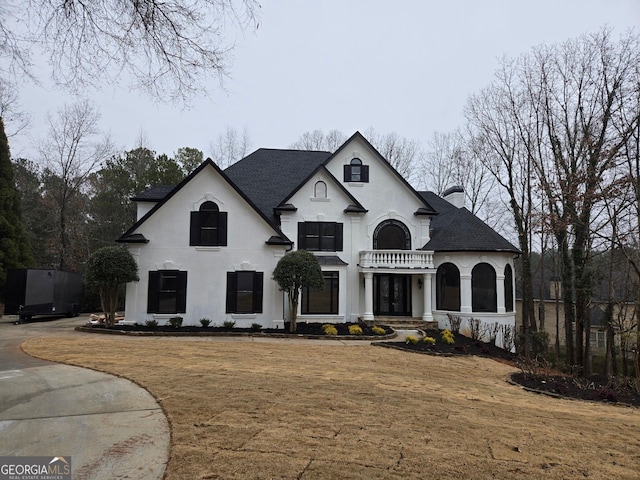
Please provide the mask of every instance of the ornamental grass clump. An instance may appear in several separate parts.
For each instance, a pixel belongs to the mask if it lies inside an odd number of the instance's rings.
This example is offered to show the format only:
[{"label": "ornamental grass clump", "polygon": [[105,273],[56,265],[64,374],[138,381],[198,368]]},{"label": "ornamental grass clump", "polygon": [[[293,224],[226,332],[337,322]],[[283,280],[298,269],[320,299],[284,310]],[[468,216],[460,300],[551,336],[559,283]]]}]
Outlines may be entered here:
[{"label": "ornamental grass clump", "polygon": [[209,327],[212,321],[208,318],[201,318],[199,321],[202,327],[205,328]]},{"label": "ornamental grass clump", "polygon": [[331,324],[324,324],[322,327],[322,329],[326,336],[327,335],[336,335],[339,333],[338,332],[335,326]]},{"label": "ornamental grass clump", "polygon": [[386,334],[386,330],[384,328],[377,326],[373,326],[371,329],[372,333],[376,335],[384,335]]},{"label": "ornamental grass clump", "polygon": [[362,328],[358,325],[350,325],[348,328],[350,336],[351,335],[361,335],[364,333],[363,332]]},{"label": "ornamental grass clump", "polygon": [[453,345],[455,343],[455,339],[454,336],[450,330],[446,329],[441,332],[441,338],[445,343],[449,345]]},{"label": "ornamental grass clump", "polygon": [[407,343],[405,344],[417,345],[418,343],[418,339],[414,336],[410,335],[408,337],[407,335],[405,342]]},{"label": "ornamental grass clump", "polygon": [[423,339],[423,343],[427,344],[428,345],[435,345],[436,341],[436,339],[432,337],[426,336]]}]

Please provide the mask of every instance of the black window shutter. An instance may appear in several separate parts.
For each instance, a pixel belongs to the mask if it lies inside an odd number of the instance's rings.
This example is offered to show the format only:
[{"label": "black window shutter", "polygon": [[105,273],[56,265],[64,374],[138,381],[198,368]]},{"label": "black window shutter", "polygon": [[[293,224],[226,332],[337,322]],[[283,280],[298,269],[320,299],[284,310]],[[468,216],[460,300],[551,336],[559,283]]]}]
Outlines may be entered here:
[{"label": "black window shutter", "polygon": [[227,272],[227,280],[226,303],[226,313],[234,313],[236,309],[237,287],[237,276],[235,272]]},{"label": "black window shutter", "polygon": [[253,313],[262,313],[263,309],[262,307],[263,301],[263,272],[254,272],[254,282],[253,289],[254,287],[253,298]]},{"label": "black window shutter", "polygon": [[306,247],[306,224],[303,222],[299,222],[298,225],[298,250],[305,249]]},{"label": "black window shutter", "polygon": [[200,245],[200,230],[201,226],[200,217],[200,212],[195,212],[191,212],[190,227],[190,237],[189,246],[195,246]]},{"label": "black window shutter", "polygon": [[335,234],[335,250],[338,251],[342,251],[343,249],[343,224],[341,223],[336,223]]},{"label": "black window shutter", "polygon": [[148,292],[148,298],[147,313],[157,313],[158,309],[159,299],[160,272],[156,271],[149,271]]},{"label": "black window shutter", "polygon": [[362,165],[361,168],[361,182],[369,182],[369,166],[367,165]]},{"label": "black window shutter", "polygon": [[218,246],[227,246],[227,225],[228,217],[227,212],[219,212],[218,223]]},{"label": "black window shutter", "polygon": [[186,304],[187,282],[187,271],[179,271],[175,273],[177,277],[176,307],[177,313],[186,313]]},{"label": "black window shutter", "polygon": [[344,182],[350,182],[351,180],[351,166],[349,165],[344,165]]}]

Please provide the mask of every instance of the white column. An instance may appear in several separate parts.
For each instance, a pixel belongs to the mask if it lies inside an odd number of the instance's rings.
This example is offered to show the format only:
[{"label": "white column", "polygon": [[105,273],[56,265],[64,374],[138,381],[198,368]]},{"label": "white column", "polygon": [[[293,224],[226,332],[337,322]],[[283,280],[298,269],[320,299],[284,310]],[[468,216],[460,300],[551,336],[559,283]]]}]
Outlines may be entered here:
[{"label": "white column", "polygon": [[374,320],[373,309],[373,272],[364,272],[365,288],[365,311],[363,316],[363,320],[368,321]]},{"label": "white column", "polygon": [[433,321],[432,308],[432,273],[425,273],[423,276],[423,280],[424,310],[422,320],[425,321]]},{"label": "white column", "polygon": [[471,274],[460,274],[461,304],[461,313],[472,313],[472,284],[471,280],[472,278]]},{"label": "white column", "polygon": [[497,304],[497,313],[505,313],[505,300],[504,279],[505,279],[504,275],[496,275],[496,282]]}]

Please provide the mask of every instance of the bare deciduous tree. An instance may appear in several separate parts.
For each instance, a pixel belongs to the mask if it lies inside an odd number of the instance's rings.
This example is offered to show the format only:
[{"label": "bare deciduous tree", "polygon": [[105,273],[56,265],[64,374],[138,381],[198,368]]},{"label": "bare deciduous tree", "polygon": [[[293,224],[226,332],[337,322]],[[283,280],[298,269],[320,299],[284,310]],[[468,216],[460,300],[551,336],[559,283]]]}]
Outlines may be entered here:
[{"label": "bare deciduous tree", "polygon": [[316,151],[323,151],[334,152],[346,141],[347,137],[341,132],[334,129],[325,134],[322,130],[316,129],[316,130],[305,132],[301,135],[300,139],[293,143],[290,148],[294,149]]},{"label": "bare deciduous tree", "polygon": [[56,180],[52,184],[50,193],[55,203],[57,222],[55,237],[57,241],[58,252],[58,268],[65,270],[68,266],[68,252],[69,242],[68,221],[71,203],[82,191],[88,176],[113,152],[113,147],[108,137],[102,137],[98,129],[99,111],[91,102],[85,100],[71,105],[64,105],[55,116],[49,115],[48,119],[49,129],[46,139],[42,141],[39,147],[41,162]]},{"label": "bare deciduous tree", "polygon": [[503,216],[496,212],[504,213],[502,203],[495,189],[496,180],[484,166],[478,156],[478,151],[472,143],[476,140],[472,137],[466,138],[457,130],[451,133],[443,133],[435,132],[427,143],[427,148],[422,155],[420,178],[421,182],[425,188],[441,195],[449,188],[453,186],[463,186],[465,195],[465,207],[495,229],[500,229],[501,225],[497,220]]},{"label": "bare deciduous tree", "polygon": [[247,128],[244,128],[241,134],[231,127],[227,127],[224,133],[219,134],[215,143],[211,142],[209,148],[211,157],[220,168],[224,169],[235,163],[241,159],[246,155],[250,145],[250,140]]},{"label": "bare deciduous tree", "polygon": [[[553,232],[561,254],[567,354],[569,363],[581,367],[585,375],[589,374],[590,303],[592,287],[591,254],[597,219],[611,182],[616,178],[612,171],[640,118],[637,94],[639,82],[637,65],[640,61],[640,38],[630,32],[614,42],[609,30],[605,30],[557,45],[539,47],[515,60],[505,59],[493,85],[471,100],[467,114],[495,159],[485,158],[485,164],[494,171],[497,179],[510,194],[512,208],[521,239],[520,247],[524,252],[531,240],[531,220],[536,208],[536,192],[543,193],[546,212],[540,215]],[[575,349],[572,333],[575,322]]]},{"label": "bare deciduous tree", "polygon": [[416,169],[416,165],[420,156],[420,145],[418,141],[404,137],[401,137],[395,132],[384,134],[380,134],[372,128],[368,128],[364,135],[369,141],[379,152],[407,181],[411,183]]},{"label": "bare deciduous tree", "polygon": [[530,110],[525,108],[524,100],[520,92],[521,87],[520,82],[516,77],[513,63],[505,61],[497,73],[494,83],[469,99],[465,112],[473,137],[474,153],[506,193],[508,198],[514,225],[518,236],[518,246],[522,253],[522,292],[523,304],[522,313],[524,336],[525,355],[529,355],[530,341],[529,331],[535,331],[537,327],[534,311],[533,282],[531,261],[532,211],[532,172],[531,157],[528,152],[532,147],[529,129],[531,123]]},{"label": "bare deciduous tree", "polygon": [[74,92],[82,91],[87,85],[98,87],[105,83],[118,84],[125,73],[133,78],[134,86],[150,93],[157,99],[172,99],[185,101],[195,92],[203,90],[212,73],[222,79],[226,73],[231,45],[224,40],[224,27],[231,21],[242,27],[257,26],[258,1],[254,0],[166,0],[161,2],[154,0],[27,0],[26,4],[8,3],[0,7],[0,56],[8,60],[1,74],[32,73],[28,52],[34,46],[40,48],[48,58],[52,71],[52,78],[59,84]]},{"label": "bare deciduous tree", "polygon": [[8,127],[6,127],[6,135],[10,138],[28,128],[30,123],[30,116],[21,109],[19,105],[17,88],[14,85],[6,81],[0,75],[0,116]]}]

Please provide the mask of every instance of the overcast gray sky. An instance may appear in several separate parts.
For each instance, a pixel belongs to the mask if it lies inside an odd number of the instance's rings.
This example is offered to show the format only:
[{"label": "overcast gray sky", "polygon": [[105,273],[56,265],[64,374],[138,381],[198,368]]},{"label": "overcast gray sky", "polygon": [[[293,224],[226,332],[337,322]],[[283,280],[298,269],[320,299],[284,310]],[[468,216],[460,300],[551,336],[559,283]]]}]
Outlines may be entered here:
[{"label": "overcast gray sky", "polygon": [[[260,147],[287,148],[305,131],[338,129],[348,135],[372,127],[380,133],[396,132],[402,136],[425,142],[435,131],[448,132],[464,124],[462,110],[468,96],[490,83],[500,56],[527,53],[534,45],[555,43],[609,26],[616,36],[631,28],[640,29],[640,0],[417,0],[413,1],[365,0],[262,0],[259,30],[234,34],[236,47],[225,92],[216,88],[217,80],[212,78],[212,99],[194,99],[192,109],[183,109],[174,105],[156,105],[141,92],[130,92],[124,87],[86,94],[102,111],[101,128],[110,133],[117,146],[125,150],[133,148],[142,130],[155,151],[172,155],[180,146],[196,147],[208,153],[210,143],[228,127],[249,131],[251,151]],[[10,141],[13,156],[33,157],[33,141],[45,134],[45,115],[73,99],[52,88],[24,86],[21,93],[22,104],[32,114],[32,126],[27,135],[14,136]]]}]

